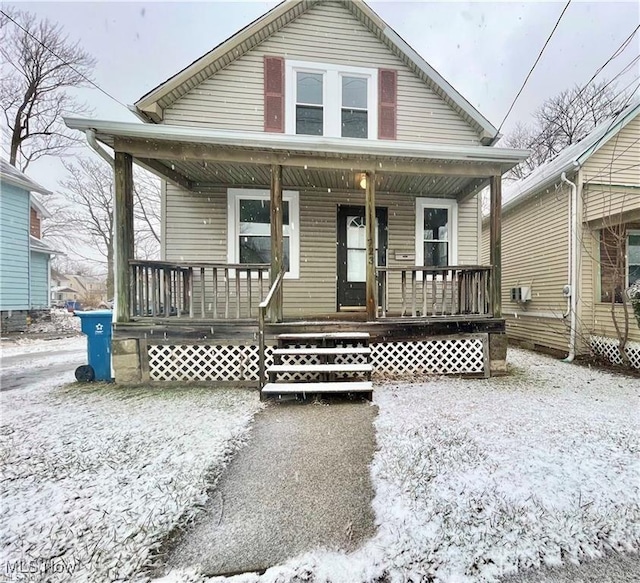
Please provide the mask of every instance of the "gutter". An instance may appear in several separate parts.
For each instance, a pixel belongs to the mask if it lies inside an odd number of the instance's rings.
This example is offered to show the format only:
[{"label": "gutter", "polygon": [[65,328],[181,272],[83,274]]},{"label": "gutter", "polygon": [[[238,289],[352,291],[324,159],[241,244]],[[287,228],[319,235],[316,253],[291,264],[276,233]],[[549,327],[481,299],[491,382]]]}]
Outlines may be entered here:
[{"label": "gutter", "polygon": [[184,141],[236,148],[263,149],[289,153],[293,150],[311,153],[334,154],[338,156],[355,156],[359,159],[374,156],[394,158],[419,158],[473,162],[486,162],[498,164],[516,164],[527,158],[531,152],[526,150],[480,146],[458,146],[377,140],[370,140],[363,152],[362,140],[355,138],[307,137],[303,138],[286,134],[276,134],[229,130],[215,130],[177,126],[171,126],[74,118],[63,118],[67,127],[85,132],[91,131],[95,139],[98,134],[101,140],[120,137],[126,138],[153,139],[163,141]]},{"label": "gutter", "polygon": [[[561,181],[568,185],[571,189],[570,234],[571,232],[570,243],[569,263],[570,271],[569,287],[570,297],[570,328],[569,351],[568,356],[562,361],[570,363],[574,361],[576,354],[577,316],[578,284],[578,214],[577,210],[578,198],[578,188],[576,184],[568,180],[564,171],[561,175]],[[579,167],[579,163],[575,160],[574,164]]]}]

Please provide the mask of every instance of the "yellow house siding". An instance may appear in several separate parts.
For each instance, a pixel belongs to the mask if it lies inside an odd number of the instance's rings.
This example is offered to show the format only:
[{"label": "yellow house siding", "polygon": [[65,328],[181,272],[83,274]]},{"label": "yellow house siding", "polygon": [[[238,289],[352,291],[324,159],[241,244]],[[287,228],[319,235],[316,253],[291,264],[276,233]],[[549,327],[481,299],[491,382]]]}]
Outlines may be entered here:
[{"label": "yellow house siding", "polygon": [[[568,229],[570,194],[566,186],[556,190],[536,195],[515,208],[504,213],[502,227],[502,295],[503,315],[506,319],[508,335],[513,339],[558,350],[567,350],[569,321],[562,317],[567,309],[567,303],[562,294],[562,288],[568,281]],[[510,288],[520,286],[531,286],[532,301],[524,303],[510,301]],[[485,224],[483,252],[488,254],[488,224]]]},{"label": "yellow house siding", "polygon": [[[284,283],[285,314],[291,317],[335,312],[337,306],[336,283],[337,251],[337,210],[339,204],[364,206],[364,192],[322,192],[300,191],[300,279],[286,279]],[[193,193],[167,184],[166,197],[165,256],[168,261],[212,261],[227,262],[227,193],[225,188],[210,189],[203,193]],[[376,193],[376,206],[388,208],[388,262],[389,266],[414,265],[413,261],[395,261],[395,251],[415,254],[415,197],[407,195]],[[477,263],[477,220],[478,204],[473,198],[458,207],[459,225],[458,231],[459,249],[458,263],[472,265]],[[392,279],[390,299],[396,306],[400,303],[399,274]]]},{"label": "yellow house siding", "polygon": [[612,184],[626,184],[640,185],[640,146],[638,140],[640,136],[640,117],[636,117],[619,132],[608,140],[605,144],[586,161],[583,167],[584,179],[589,182]]},{"label": "yellow house siding", "polygon": [[640,212],[640,181],[635,188],[585,183],[583,190],[584,222],[600,221],[609,226],[620,223],[620,214]]},{"label": "yellow house siding", "polygon": [[212,77],[207,79],[164,111],[164,123],[232,130],[263,131],[263,55],[279,55],[287,59],[368,67],[397,69],[398,73],[397,140],[457,144],[480,144],[479,134],[420,79],[376,37],[345,8],[334,2],[323,2],[289,24],[251,51]]}]

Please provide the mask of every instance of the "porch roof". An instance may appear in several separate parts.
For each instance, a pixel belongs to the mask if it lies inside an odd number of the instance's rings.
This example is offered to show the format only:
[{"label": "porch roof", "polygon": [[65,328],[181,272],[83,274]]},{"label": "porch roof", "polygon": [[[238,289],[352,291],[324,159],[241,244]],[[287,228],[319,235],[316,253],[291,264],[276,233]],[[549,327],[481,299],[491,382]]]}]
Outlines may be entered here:
[{"label": "porch roof", "polygon": [[72,118],[66,118],[65,122],[69,128],[92,133],[98,141],[116,150],[131,154],[138,163],[175,184],[195,191],[211,186],[266,186],[270,183],[269,167],[274,164],[283,166],[284,187],[349,189],[357,188],[359,172],[376,172],[376,187],[383,191],[439,194],[446,196],[464,196],[473,194],[485,185],[488,177],[503,174],[528,156],[528,151],[474,145],[464,146],[395,141],[369,140],[218,130],[178,126],[155,125]]}]

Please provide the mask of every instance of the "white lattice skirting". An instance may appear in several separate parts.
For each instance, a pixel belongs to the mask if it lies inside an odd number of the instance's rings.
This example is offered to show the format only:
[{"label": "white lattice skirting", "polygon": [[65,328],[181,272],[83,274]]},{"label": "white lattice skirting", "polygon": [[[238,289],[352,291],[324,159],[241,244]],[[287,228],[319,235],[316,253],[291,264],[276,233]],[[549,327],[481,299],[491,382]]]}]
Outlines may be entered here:
[{"label": "white lattice skirting", "polygon": [[[151,380],[167,381],[258,381],[258,349],[256,345],[213,345],[148,345],[149,371]],[[395,342],[372,344],[372,361],[376,374],[406,375],[431,373],[436,374],[478,374],[484,372],[484,341],[482,335],[464,338],[440,339],[406,342]],[[267,367],[273,363],[272,347],[267,347],[265,357]],[[306,380],[303,375],[287,379],[281,374],[281,380]],[[314,356],[303,363],[312,363]]]},{"label": "white lattice skirting", "polygon": [[[615,364],[621,365],[623,362],[619,350],[619,341],[612,338],[592,335],[590,338],[590,346],[593,353],[606,359]],[[640,343],[636,342],[628,342],[626,346],[626,352],[629,358],[631,366],[640,369]]]}]

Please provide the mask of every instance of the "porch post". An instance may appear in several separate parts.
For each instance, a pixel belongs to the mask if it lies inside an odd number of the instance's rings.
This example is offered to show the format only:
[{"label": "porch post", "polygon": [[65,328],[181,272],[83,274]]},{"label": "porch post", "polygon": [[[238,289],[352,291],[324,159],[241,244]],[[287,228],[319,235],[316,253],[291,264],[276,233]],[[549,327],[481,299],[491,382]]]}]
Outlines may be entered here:
[{"label": "porch post", "polygon": [[134,258],[133,215],[133,189],[132,156],[123,152],[116,151],[114,164],[115,180],[114,216],[115,220],[115,267],[114,271],[116,307],[116,322],[130,322],[130,268],[129,261]]},{"label": "porch post", "polygon": [[377,313],[377,299],[375,243],[376,227],[375,196],[375,173],[371,172],[366,172],[366,192],[365,211],[366,233],[366,302],[367,320],[371,321],[376,319]]},{"label": "porch post", "polygon": [[[282,166],[278,165],[272,165],[271,170],[270,214],[271,256],[271,267],[270,280],[272,285],[280,272],[284,263],[283,232],[283,204],[282,181]],[[283,303],[282,284],[273,299],[271,314],[271,322],[281,322],[283,318]]]},{"label": "porch post", "polygon": [[492,267],[491,286],[491,304],[494,317],[501,317],[501,213],[502,200],[501,187],[501,175],[493,175],[490,180],[490,262]]}]

